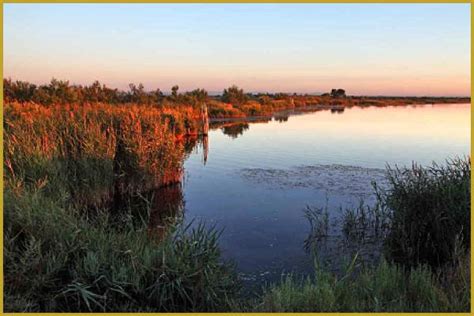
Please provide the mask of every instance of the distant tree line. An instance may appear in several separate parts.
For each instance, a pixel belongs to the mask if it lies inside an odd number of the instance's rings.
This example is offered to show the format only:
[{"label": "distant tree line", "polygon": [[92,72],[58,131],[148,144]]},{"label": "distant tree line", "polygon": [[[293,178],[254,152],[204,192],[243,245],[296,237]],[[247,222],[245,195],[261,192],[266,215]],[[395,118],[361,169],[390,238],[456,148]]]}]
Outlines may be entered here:
[{"label": "distant tree line", "polygon": [[[146,91],[143,84],[129,84],[129,89],[126,91],[110,88],[98,81],[96,81],[89,85],[75,85],[69,83],[69,81],[58,80],[53,78],[49,84],[36,85],[25,81],[14,81],[10,79],[4,79],[4,102],[10,102],[14,101],[21,102],[32,102],[45,105],[57,104],[88,103],[93,103],[122,104],[130,103],[146,105],[198,105],[210,99],[212,99],[231,104],[238,107],[243,105],[250,101],[254,101],[264,105],[270,105],[276,100],[288,100],[298,95],[297,94],[277,93],[247,93],[242,89],[234,85],[224,90],[221,96],[209,96],[205,89],[197,89],[183,93],[179,92],[179,86],[176,85],[171,88],[171,94],[166,95],[159,89]],[[346,97],[344,89],[333,89],[330,94],[326,93],[322,95],[337,98]],[[308,95],[300,95],[300,97],[305,97]]]},{"label": "distant tree line", "polygon": [[10,79],[4,79],[4,98],[5,102],[17,101],[18,102],[33,102],[46,105],[55,104],[88,103],[94,103],[98,102],[112,104],[120,104],[131,103],[153,105],[159,105],[165,103],[174,103],[194,105],[205,101],[208,97],[207,91],[203,89],[196,89],[192,91],[183,93],[178,92],[179,88],[177,85],[172,87],[172,91],[171,95],[166,95],[159,89],[151,91],[145,91],[143,84],[129,84],[129,90],[125,91],[110,88],[96,80],[92,85],[72,85],[67,81],[52,79],[49,84],[37,85],[23,81],[14,81]]},{"label": "distant tree line", "polygon": [[[180,93],[178,85],[172,86],[170,95],[166,95],[159,89],[150,91],[146,91],[143,84],[129,84],[128,91],[110,88],[98,81],[93,82],[91,85],[72,85],[68,81],[58,80],[53,78],[49,84],[37,85],[24,81],[14,81],[10,79],[4,79],[4,100],[7,102],[17,101],[18,102],[33,102],[44,105],[57,104],[86,103],[95,103],[122,104],[131,103],[148,105],[177,104],[182,104],[195,105],[204,102],[211,97],[205,89],[196,89],[188,92]],[[234,85],[223,90],[223,95],[212,97],[212,98],[235,105],[242,105],[250,100],[254,100],[263,104],[269,102],[273,99],[283,99],[289,96],[283,93],[271,94],[266,94],[260,93],[256,94],[246,93],[238,87]]]}]

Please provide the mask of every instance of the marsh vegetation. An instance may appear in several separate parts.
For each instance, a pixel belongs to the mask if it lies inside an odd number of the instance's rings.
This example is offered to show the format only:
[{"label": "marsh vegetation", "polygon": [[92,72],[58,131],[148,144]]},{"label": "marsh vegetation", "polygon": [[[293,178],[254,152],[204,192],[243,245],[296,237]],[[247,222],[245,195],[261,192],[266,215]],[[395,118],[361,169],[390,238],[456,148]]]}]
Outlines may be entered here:
[{"label": "marsh vegetation", "polygon": [[[5,312],[34,311],[78,312],[97,311],[315,311],[470,311],[470,158],[458,158],[439,165],[425,166],[414,165],[410,168],[367,169],[355,167],[299,167],[282,172],[275,169],[245,169],[240,172],[249,180],[260,174],[260,182],[254,189],[261,189],[280,178],[281,189],[300,188],[340,193],[346,191],[368,200],[357,206],[331,211],[332,205],[309,206],[304,214],[300,207],[294,207],[294,214],[305,215],[309,225],[305,246],[314,262],[314,271],[305,276],[289,274],[250,297],[243,295],[242,282],[235,264],[224,256],[219,241],[224,233],[219,227],[185,219],[185,203],[183,195],[184,162],[200,144],[205,144],[206,161],[208,138],[202,135],[202,102],[206,103],[211,118],[269,114],[280,109],[315,106],[330,109],[335,105],[349,106],[376,106],[439,102],[461,102],[461,99],[401,98],[373,98],[336,96],[266,95],[247,94],[237,87],[226,89],[222,96],[210,96],[202,89],[182,94],[176,86],[168,96],[158,91],[146,92],[142,85],[132,86],[126,93],[96,83],[87,87],[71,86],[66,82],[54,80],[50,84],[38,87],[28,83],[4,80],[4,268]],[[320,248],[329,241],[350,250],[343,253],[346,262],[335,269],[322,259]],[[252,122],[210,122],[235,142],[250,128]],[[345,176],[353,179],[353,186],[339,184]],[[285,123],[289,117],[279,113],[274,119]],[[375,179],[378,183],[372,191],[369,183]]]}]

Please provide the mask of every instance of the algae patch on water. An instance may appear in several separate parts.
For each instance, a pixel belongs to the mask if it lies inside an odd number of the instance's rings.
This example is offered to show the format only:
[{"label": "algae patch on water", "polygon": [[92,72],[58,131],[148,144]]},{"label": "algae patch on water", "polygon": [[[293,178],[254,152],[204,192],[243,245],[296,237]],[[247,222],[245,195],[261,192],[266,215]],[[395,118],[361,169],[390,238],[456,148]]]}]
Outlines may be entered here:
[{"label": "algae patch on water", "polygon": [[309,188],[330,193],[335,193],[343,195],[357,196],[363,198],[373,195],[373,182],[384,188],[387,183],[386,175],[384,169],[372,168],[367,168],[355,166],[332,164],[330,165],[319,165],[297,166],[287,169],[261,168],[247,168],[239,170],[241,175],[245,180],[254,184],[262,185],[269,188],[279,188],[283,189],[294,188]]}]

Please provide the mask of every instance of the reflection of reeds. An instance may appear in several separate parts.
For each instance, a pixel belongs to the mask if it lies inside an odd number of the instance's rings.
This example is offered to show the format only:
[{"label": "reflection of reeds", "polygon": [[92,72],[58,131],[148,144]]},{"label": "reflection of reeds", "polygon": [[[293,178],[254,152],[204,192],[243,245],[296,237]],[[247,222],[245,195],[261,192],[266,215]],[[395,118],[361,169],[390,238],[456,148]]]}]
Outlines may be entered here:
[{"label": "reflection of reeds", "polygon": [[389,228],[390,216],[390,210],[381,201],[377,201],[374,205],[366,205],[361,199],[359,206],[354,208],[346,208],[343,214],[342,221],[342,232],[346,242],[350,243],[371,242],[375,242],[384,238]]},{"label": "reflection of reeds", "polygon": [[222,132],[230,137],[235,139],[236,138],[243,134],[244,132],[245,131],[249,129],[249,124],[247,123],[235,123],[233,124],[229,124],[222,127]]},{"label": "reflection of reeds", "polygon": [[180,223],[184,215],[183,213],[184,209],[184,201],[181,182],[156,189],[153,192],[153,197],[150,212],[150,218],[148,224],[148,231],[150,237],[158,241],[163,240],[167,235],[171,227],[175,227],[179,223]]},{"label": "reflection of reeds", "polygon": [[[212,118],[239,118],[257,116],[268,116],[276,112],[284,110],[296,109],[304,111],[309,108],[315,108],[331,110],[334,113],[342,113],[346,107],[368,107],[373,106],[377,107],[396,106],[443,103],[470,103],[470,98],[444,97],[378,97],[354,96],[340,97],[336,98],[329,96],[285,94],[265,95],[260,95],[249,95],[250,98],[245,102],[232,104],[219,101],[215,99],[209,100],[209,116]],[[277,117],[276,120],[285,121],[286,117]]]}]

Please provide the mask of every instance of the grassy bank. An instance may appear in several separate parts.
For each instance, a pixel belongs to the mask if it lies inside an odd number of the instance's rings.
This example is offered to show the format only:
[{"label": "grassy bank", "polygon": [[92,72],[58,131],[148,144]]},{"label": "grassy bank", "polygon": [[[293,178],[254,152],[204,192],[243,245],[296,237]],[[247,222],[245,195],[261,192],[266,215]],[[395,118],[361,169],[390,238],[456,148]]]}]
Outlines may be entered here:
[{"label": "grassy bank", "polygon": [[295,277],[287,277],[279,284],[274,285],[267,289],[265,293],[254,310],[260,312],[453,312],[470,312],[470,267],[469,260],[465,254],[458,262],[448,265],[437,272],[433,272],[426,266],[419,266],[408,270],[398,265],[384,261],[375,267],[361,268],[352,264],[343,276],[338,277],[322,270],[317,270],[314,276],[302,280]]}]

